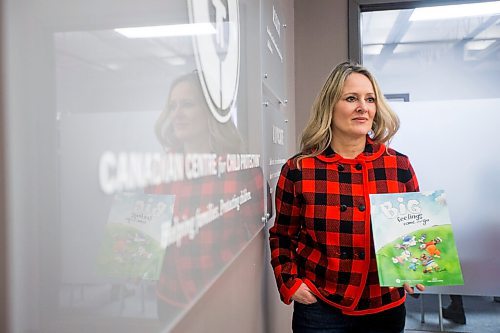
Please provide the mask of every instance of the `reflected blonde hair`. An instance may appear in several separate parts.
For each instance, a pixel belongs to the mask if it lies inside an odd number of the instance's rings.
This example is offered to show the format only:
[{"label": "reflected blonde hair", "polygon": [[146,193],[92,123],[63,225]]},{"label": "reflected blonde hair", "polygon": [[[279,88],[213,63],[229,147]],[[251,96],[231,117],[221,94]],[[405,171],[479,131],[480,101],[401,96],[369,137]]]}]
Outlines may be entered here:
[{"label": "reflected blonde hair", "polygon": [[172,126],[173,119],[170,115],[169,104],[172,92],[176,86],[185,82],[189,84],[194,88],[196,96],[193,96],[196,100],[207,113],[208,125],[209,132],[207,138],[211,151],[218,154],[229,153],[239,153],[245,151],[243,141],[235,125],[231,119],[225,123],[221,123],[215,119],[211,113],[208,106],[205,101],[202,90],[201,84],[199,80],[197,71],[193,71],[179,77],[175,80],[171,84],[166,105],[155,123],[155,133],[159,141],[166,151],[178,151],[182,144],[175,136]]},{"label": "reflected blonde hair", "polygon": [[380,88],[373,75],[365,68],[358,64],[347,61],[337,65],[330,74],[316,98],[311,109],[311,115],[307,125],[302,133],[300,147],[299,161],[303,158],[316,156],[322,153],[332,142],[333,111],[336,104],[340,100],[345,83],[348,76],[353,73],[358,73],[367,77],[372,84],[375,93],[376,103],[376,113],[374,118],[370,136],[375,143],[381,143],[385,144],[389,142],[398,130],[400,125],[399,119],[388,104],[382,93]]}]

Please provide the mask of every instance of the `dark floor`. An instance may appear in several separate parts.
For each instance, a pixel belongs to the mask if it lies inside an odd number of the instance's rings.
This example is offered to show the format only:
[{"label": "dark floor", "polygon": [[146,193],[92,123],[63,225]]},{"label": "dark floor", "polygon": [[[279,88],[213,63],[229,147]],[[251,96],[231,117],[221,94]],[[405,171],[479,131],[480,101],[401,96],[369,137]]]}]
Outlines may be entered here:
[{"label": "dark floor", "polygon": [[[466,325],[458,325],[446,319],[442,322],[443,329],[442,331],[439,322],[439,295],[423,294],[417,300],[409,296],[406,303],[407,311],[407,319],[405,332],[410,333],[429,332],[456,332],[479,333],[500,333],[500,303],[494,301],[493,297],[475,296],[464,296],[463,300],[466,317]],[[442,304],[446,307],[450,302],[448,295],[442,295]],[[421,302],[423,302],[424,316],[424,323],[421,322]]]}]

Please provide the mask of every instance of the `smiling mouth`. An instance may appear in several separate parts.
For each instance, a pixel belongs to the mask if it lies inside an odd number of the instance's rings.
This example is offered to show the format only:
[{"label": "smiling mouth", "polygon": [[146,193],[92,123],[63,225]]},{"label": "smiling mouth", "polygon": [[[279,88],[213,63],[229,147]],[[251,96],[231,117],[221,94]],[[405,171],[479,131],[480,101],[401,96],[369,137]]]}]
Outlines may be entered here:
[{"label": "smiling mouth", "polygon": [[368,118],[365,118],[360,117],[356,118],[353,118],[354,121],[368,121]]}]

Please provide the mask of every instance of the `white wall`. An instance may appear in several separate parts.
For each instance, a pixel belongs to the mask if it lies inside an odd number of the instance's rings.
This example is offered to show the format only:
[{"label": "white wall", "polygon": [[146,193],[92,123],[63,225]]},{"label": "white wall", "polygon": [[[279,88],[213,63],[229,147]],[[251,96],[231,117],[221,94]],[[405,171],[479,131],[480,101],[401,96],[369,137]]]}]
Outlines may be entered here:
[{"label": "white wall", "polygon": [[295,73],[296,123],[297,143],[301,133],[308,121],[311,107],[316,96],[323,84],[335,65],[342,61],[346,61],[348,56],[348,0],[337,1],[319,0],[312,1],[302,0],[295,0],[295,60],[296,66]]}]

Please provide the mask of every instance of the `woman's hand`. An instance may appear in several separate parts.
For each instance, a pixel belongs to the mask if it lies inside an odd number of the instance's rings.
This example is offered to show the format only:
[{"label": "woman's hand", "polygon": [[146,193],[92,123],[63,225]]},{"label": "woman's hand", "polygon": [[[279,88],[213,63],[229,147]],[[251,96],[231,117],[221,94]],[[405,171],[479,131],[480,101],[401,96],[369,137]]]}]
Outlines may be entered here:
[{"label": "woman's hand", "polygon": [[[414,293],[414,288],[409,285],[408,283],[404,283],[403,287],[407,293],[412,294]],[[423,291],[425,290],[425,286],[421,284],[416,284],[415,286],[419,291]]]},{"label": "woman's hand", "polygon": [[305,283],[302,283],[295,293],[291,298],[293,300],[303,304],[312,304],[317,302],[317,299]]}]

